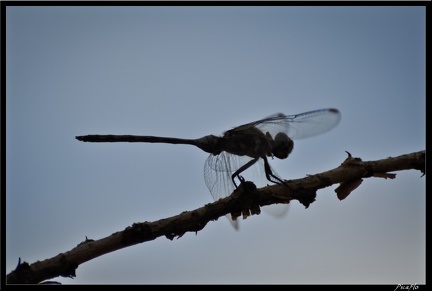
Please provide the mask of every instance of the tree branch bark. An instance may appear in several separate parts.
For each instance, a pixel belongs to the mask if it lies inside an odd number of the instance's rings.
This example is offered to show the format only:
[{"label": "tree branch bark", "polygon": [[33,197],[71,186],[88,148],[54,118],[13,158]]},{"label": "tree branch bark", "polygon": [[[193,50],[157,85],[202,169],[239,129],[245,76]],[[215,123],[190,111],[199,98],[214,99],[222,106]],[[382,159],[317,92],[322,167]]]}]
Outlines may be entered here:
[{"label": "tree branch bark", "polygon": [[86,239],[71,250],[48,259],[30,264],[19,259],[16,269],[7,275],[6,280],[7,284],[35,284],[58,276],[69,277],[75,277],[75,270],[81,264],[99,256],[130,246],[152,240],[164,235],[168,239],[180,238],[187,232],[197,232],[203,229],[207,223],[227,214],[231,214],[234,219],[242,215],[246,219],[249,215],[260,214],[260,206],[281,203],[289,204],[291,200],[297,200],[307,208],[315,199],[317,190],[339,183],[340,185],[335,191],[340,200],[344,199],[361,184],[363,178],[377,177],[394,179],[396,175],[388,172],[406,170],[418,170],[425,174],[425,150],[380,160],[363,162],[360,158],[354,158],[348,152],[348,157],[339,167],[319,174],[309,175],[305,178],[285,181],[285,185],[275,185],[257,189],[252,182],[245,182],[230,196],[192,211],[187,211],[175,216],[157,221],[136,223],[106,237],[98,240]]}]

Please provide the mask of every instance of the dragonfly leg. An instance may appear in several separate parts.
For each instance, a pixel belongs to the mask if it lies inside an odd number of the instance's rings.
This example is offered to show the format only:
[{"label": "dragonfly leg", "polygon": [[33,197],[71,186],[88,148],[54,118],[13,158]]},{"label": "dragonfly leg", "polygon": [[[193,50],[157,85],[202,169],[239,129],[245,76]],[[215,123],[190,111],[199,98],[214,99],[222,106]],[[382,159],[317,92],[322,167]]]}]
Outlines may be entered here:
[{"label": "dragonfly leg", "polygon": [[[283,180],[282,180],[278,177],[272,173],[271,168],[268,162],[267,158],[263,158],[264,162],[264,166],[265,170],[266,178],[270,181],[276,184],[285,184]],[[276,180],[271,180],[274,179]]]},{"label": "dragonfly leg", "polygon": [[232,175],[232,180],[236,188],[237,188],[237,186],[235,182],[235,177],[237,177],[242,184],[245,180],[240,174],[241,173],[258,161],[259,158],[254,158],[256,159],[253,159],[241,167],[235,172]]},{"label": "dragonfly leg", "polygon": [[244,177],[240,175],[238,175],[238,180],[239,178],[240,183],[244,183],[245,181]]}]

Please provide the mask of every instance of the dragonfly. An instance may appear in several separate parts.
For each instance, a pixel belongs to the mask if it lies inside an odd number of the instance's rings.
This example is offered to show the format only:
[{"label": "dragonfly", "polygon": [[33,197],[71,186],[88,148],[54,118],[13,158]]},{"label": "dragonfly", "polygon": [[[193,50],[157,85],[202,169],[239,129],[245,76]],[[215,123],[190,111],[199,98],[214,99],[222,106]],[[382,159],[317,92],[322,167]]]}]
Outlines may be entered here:
[{"label": "dragonfly", "polygon": [[[283,180],[278,176],[269,164],[269,158],[286,159],[294,148],[294,140],[315,136],[326,132],[334,128],[339,122],[341,118],[340,110],[333,108],[327,108],[291,115],[286,115],[282,113],[278,113],[259,120],[238,126],[224,132],[221,136],[209,135],[196,139],[188,139],[168,137],[128,135],[92,135],[76,136],[77,140],[84,142],[135,142],[181,144],[193,145],[210,154],[205,162],[204,171],[204,180],[212,196],[215,201],[229,195],[238,187],[236,180],[241,184],[244,180],[242,174],[252,168],[260,168],[260,174],[264,173],[266,180],[276,184],[284,184]],[[237,228],[237,222],[228,217],[235,228]]]}]

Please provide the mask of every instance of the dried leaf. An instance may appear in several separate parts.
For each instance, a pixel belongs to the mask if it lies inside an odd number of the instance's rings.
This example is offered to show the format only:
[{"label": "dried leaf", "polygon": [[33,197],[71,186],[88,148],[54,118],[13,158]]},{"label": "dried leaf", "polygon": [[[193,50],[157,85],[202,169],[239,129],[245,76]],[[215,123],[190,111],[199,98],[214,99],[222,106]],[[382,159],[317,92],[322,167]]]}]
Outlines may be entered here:
[{"label": "dried leaf", "polygon": [[363,180],[361,179],[357,179],[349,181],[340,183],[340,185],[339,187],[335,189],[335,191],[339,200],[343,200],[354,190],[361,184]]}]

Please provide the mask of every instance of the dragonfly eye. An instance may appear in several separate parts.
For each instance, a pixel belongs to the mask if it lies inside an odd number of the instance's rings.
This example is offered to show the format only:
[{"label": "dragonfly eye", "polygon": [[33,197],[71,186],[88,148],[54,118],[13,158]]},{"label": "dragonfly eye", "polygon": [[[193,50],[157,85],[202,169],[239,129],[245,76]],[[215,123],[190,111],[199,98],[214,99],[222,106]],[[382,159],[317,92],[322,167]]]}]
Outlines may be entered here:
[{"label": "dragonfly eye", "polygon": [[274,143],[273,152],[274,156],[280,159],[284,159],[288,157],[288,156],[291,152],[293,148],[293,142],[285,133],[281,132],[280,132],[275,136]]}]

